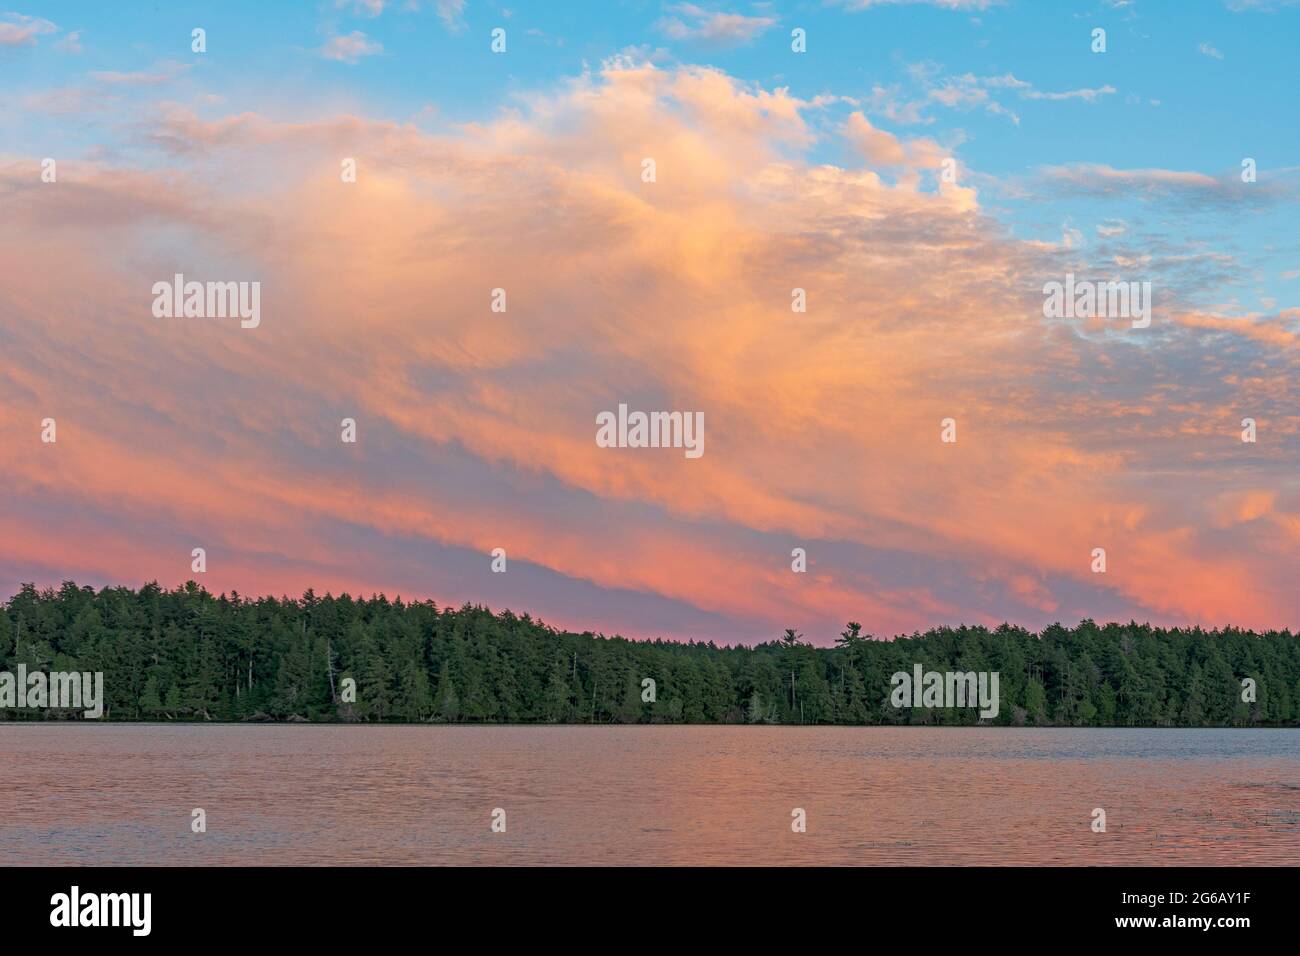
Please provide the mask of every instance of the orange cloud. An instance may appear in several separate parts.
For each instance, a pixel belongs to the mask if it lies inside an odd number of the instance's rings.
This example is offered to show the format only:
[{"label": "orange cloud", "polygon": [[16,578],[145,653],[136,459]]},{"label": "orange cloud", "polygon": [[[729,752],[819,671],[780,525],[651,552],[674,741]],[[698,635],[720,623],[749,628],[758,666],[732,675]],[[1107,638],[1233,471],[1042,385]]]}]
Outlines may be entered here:
[{"label": "orange cloud", "polygon": [[[208,120],[169,106],[139,135],[166,171],[78,164],[53,187],[18,160],[0,165],[9,214],[0,226],[7,354],[0,383],[0,478],[15,492],[1,509],[9,566],[86,567],[108,579],[188,577],[188,541],[213,541],[226,557],[212,580],[247,592],[348,582],[474,600],[416,572],[405,549],[413,544],[473,555],[504,546],[513,559],[589,589],[605,620],[632,594],[743,629],[860,618],[881,634],[952,622],[1119,614],[1163,620],[1272,625],[1294,617],[1298,603],[1276,560],[1295,557],[1297,536],[1271,515],[1277,493],[1258,482],[1239,500],[1225,471],[1196,466],[1232,424],[1224,394],[1193,394],[1173,372],[1155,382],[1131,373],[1144,345],[1043,322],[1040,288],[1059,250],[1013,239],[980,205],[976,190],[937,181],[943,150],[931,140],[901,140],[854,113],[840,132],[863,160],[846,168],[807,160],[822,103],[744,85],[716,70],[619,61],[487,123],[429,131],[352,115],[288,125],[254,113]],[[149,287],[179,271],[196,279],[261,281],[263,322],[255,331],[217,320],[152,318]],[[706,455],[597,448],[594,416],[619,404],[705,413]],[[1237,332],[1259,344],[1284,344],[1291,333],[1268,324],[1181,314],[1160,331],[1185,350],[1206,330]],[[39,515],[72,508],[87,517],[94,562],[65,514],[44,533]],[[114,545],[112,528],[147,529],[148,546]],[[58,446],[40,445],[38,422],[59,418]],[[342,416],[359,421],[358,446],[338,441]],[[809,550],[809,573],[789,570],[794,546]],[[956,419],[958,443],[940,442],[940,420]],[[1095,386],[1096,369],[1140,395]],[[1108,551],[1108,573],[1091,573],[1090,551]],[[342,159],[357,160],[357,183],[341,182]],[[496,288],[507,290],[507,311],[488,308]],[[807,312],[790,310],[794,288],[806,291]],[[1252,447],[1225,445],[1243,469]],[[1160,464],[1173,458],[1193,463],[1176,475]]]}]

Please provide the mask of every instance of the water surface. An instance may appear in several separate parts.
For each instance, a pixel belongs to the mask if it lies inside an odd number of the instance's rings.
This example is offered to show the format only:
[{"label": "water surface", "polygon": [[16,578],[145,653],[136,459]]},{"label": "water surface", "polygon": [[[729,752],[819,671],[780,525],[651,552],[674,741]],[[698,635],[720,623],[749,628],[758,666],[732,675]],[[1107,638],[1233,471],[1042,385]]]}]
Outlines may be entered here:
[{"label": "water surface", "polygon": [[[0,864],[853,864],[1171,864],[1300,864],[1300,730],[1217,730],[610,726],[337,726],[0,723]],[[207,833],[191,833],[191,810],[206,810]],[[807,833],[791,832],[792,809],[806,811]],[[1107,833],[1091,831],[1092,810],[1106,810]],[[495,808],[506,810],[506,833],[489,831]]]}]

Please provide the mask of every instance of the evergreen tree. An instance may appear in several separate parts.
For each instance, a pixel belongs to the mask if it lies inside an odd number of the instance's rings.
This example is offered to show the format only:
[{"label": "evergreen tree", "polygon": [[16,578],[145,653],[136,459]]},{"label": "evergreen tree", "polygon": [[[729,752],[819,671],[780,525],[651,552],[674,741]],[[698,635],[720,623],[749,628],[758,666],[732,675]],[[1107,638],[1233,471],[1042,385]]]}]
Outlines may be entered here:
[{"label": "evergreen tree", "polygon": [[[695,642],[633,641],[596,634],[560,632],[531,617],[470,606],[440,608],[431,603],[306,593],[299,599],[210,594],[193,582],[169,591],[159,587],[90,589],[66,582],[56,590],[26,584],[0,607],[0,670],[103,671],[106,719],[235,720],[256,717],[390,721],[454,721],[846,723],[976,723],[975,708],[919,710],[891,706],[890,675],[922,663],[926,670],[1000,673],[999,724],[1098,726],[1295,726],[1300,719],[1300,641],[1288,631],[1164,629],[1136,623],[1053,625],[1037,635],[1013,626],[940,628],[891,640],[873,640],[851,621],[830,647],[814,647],[792,628],[778,640],[751,647]],[[356,676],[356,705],[338,702],[344,674]],[[0,719],[44,719],[40,710],[9,708]],[[641,678],[657,682],[657,701],[641,701]],[[1254,681],[1255,699],[1242,699],[1245,677]]]}]

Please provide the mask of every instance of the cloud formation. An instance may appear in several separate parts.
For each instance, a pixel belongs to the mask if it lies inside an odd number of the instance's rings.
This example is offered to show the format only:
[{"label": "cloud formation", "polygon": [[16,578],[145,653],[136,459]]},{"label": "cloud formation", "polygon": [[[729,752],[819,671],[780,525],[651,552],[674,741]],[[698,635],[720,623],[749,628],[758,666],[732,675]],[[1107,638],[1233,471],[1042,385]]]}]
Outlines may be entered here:
[{"label": "cloud formation", "polygon": [[382,44],[370,39],[363,32],[354,30],[350,34],[330,38],[321,48],[321,55],[325,58],[355,65],[362,57],[375,55],[381,53],[383,49]]},{"label": "cloud formation", "polygon": [[[851,617],[886,635],[956,621],[1041,623],[1089,616],[1274,626],[1300,611],[1288,571],[1300,550],[1300,495],[1277,481],[1297,447],[1295,316],[1217,313],[1165,296],[1147,337],[1121,323],[1044,321],[1042,282],[1094,266],[1078,249],[1014,238],[967,185],[937,175],[946,150],[931,138],[900,138],[856,112],[829,133],[818,120],[825,105],[694,65],[665,69],[622,57],[485,122],[429,129],[353,114],[289,123],[267,114],[201,115],[179,104],[160,105],[131,127],[141,162],[67,164],[56,187],[41,183],[27,159],[1,162],[0,307],[8,357],[0,371],[1,478],[0,571],[125,581],[186,579],[192,546],[209,549],[208,586],[250,592],[346,589],[508,604],[560,624],[651,636],[761,640],[792,624],[825,635]],[[619,405],[704,412],[708,453],[693,461],[672,450],[599,449],[595,416]],[[149,287],[172,276],[262,282],[262,326],[151,316]],[[1082,166],[1048,173],[1083,189],[1216,189],[1198,175]],[[808,157],[822,135],[839,137],[852,159],[836,165]],[[1244,447],[1238,421],[1249,412],[1269,441]],[[511,572],[492,576],[487,553],[505,547]],[[39,443],[39,422],[58,419],[58,444]],[[808,549],[808,574],[790,572],[793,547]],[[358,444],[339,442],[342,418],[358,421]],[[1090,572],[1091,549],[1109,552],[1108,574]],[[957,420],[958,443],[939,441],[942,419]],[[356,158],[357,182],[341,181],[341,158]],[[792,289],[806,290],[807,313],[791,312]],[[495,288],[508,290],[507,312],[490,311]],[[645,158],[655,159],[656,181],[641,179]]]},{"label": "cloud formation", "polygon": [[7,13],[0,17],[0,47],[35,46],[38,37],[57,32],[58,27],[49,20],[17,13]]},{"label": "cloud formation", "polygon": [[748,43],[777,23],[775,18],[764,16],[750,16],[742,14],[708,10],[692,3],[681,3],[668,8],[673,15],[662,19],[657,26],[671,39],[697,41],[714,45],[727,46]]}]

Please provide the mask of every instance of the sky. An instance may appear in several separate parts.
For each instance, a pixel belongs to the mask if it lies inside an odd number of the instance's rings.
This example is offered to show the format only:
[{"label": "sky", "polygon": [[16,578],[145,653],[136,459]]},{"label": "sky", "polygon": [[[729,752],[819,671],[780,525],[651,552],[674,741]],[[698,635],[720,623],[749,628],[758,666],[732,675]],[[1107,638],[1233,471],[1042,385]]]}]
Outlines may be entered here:
[{"label": "sky", "polygon": [[[324,0],[318,3],[23,3],[0,17],[0,587],[198,582],[247,595],[346,592],[525,610],[556,626],[636,637],[758,643],[792,627],[824,645],[851,619],[879,637],[956,624],[1041,626],[1090,619],[1266,629],[1300,627],[1300,421],[1296,409],[1300,340],[1300,130],[1294,93],[1300,3],[1283,0],[1028,2],[985,0],[834,0],[812,3],[489,3],[472,0]],[[703,414],[705,450],[600,446],[596,416],[619,408]],[[260,319],[157,315],[154,286],[180,273],[193,282],[258,282]],[[1150,283],[1150,326],[1123,315],[1048,316],[1044,288],[1067,279]]]}]

